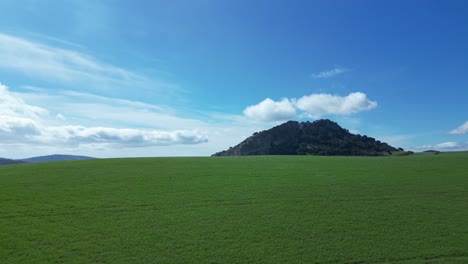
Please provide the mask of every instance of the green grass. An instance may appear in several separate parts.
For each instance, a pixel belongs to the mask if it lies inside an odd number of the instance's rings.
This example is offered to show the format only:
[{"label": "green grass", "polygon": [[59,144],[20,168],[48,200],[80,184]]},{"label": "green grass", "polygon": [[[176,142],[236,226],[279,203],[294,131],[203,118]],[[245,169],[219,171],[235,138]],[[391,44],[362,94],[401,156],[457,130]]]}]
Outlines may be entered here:
[{"label": "green grass", "polygon": [[7,263],[468,263],[468,153],[445,153],[438,155],[417,155],[402,157],[319,157],[307,156],[113,159],[2,166],[0,170],[0,262]]}]

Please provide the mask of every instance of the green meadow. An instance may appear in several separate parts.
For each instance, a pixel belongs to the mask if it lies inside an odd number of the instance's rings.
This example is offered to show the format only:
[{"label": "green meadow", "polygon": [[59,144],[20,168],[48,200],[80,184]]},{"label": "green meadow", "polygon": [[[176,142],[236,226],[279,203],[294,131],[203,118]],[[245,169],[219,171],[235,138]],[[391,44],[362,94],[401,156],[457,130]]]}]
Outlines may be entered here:
[{"label": "green meadow", "polygon": [[0,263],[468,263],[468,152],[460,153],[422,154],[400,157],[350,157],[282,156],[165,158],[109,159],[1,166],[0,171]]}]

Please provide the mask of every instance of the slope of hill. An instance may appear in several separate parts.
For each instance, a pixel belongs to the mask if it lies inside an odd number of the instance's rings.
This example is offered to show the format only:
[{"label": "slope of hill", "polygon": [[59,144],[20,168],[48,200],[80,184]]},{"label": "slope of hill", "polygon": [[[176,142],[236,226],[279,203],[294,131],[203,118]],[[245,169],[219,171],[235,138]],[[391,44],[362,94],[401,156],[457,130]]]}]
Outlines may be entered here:
[{"label": "slope of hill", "polygon": [[22,159],[21,161],[29,163],[49,162],[53,161],[57,161],[76,160],[80,160],[93,159],[95,158],[85,156],[65,155],[58,154],[54,154],[54,155],[41,156],[28,158],[26,159]]},{"label": "slope of hill", "polygon": [[24,161],[16,160],[8,159],[4,158],[0,158],[0,165],[4,165],[17,164],[25,163]]},{"label": "slope of hill", "polygon": [[259,155],[338,155],[375,156],[392,154],[390,152],[401,150],[367,136],[356,135],[341,127],[336,123],[326,119],[310,122],[303,122],[289,121],[283,124],[261,132],[257,132],[236,146],[212,155],[215,156],[236,156]]}]

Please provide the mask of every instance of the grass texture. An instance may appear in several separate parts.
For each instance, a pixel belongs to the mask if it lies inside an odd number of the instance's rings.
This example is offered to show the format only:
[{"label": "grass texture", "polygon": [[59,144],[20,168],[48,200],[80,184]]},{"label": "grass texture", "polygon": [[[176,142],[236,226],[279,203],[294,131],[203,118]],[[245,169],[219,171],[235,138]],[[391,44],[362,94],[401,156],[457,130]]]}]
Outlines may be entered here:
[{"label": "grass texture", "polygon": [[110,159],[0,166],[0,263],[468,263],[468,153],[443,153],[439,155],[425,154],[402,157],[344,157],[286,156],[164,158]]}]

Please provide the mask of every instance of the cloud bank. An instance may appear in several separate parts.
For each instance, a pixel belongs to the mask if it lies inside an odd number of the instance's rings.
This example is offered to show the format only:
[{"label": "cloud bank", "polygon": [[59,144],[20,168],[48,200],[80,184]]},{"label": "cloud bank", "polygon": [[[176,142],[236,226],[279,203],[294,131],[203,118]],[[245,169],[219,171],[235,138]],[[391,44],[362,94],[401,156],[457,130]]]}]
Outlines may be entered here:
[{"label": "cloud bank", "polygon": [[466,121],[466,122],[457,128],[449,132],[449,134],[455,135],[460,134],[467,134],[468,132],[468,121]]},{"label": "cloud bank", "polygon": [[136,129],[105,127],[89,127],[73,125],[49,125],[50,121],[49,112],[45,109],[31,105],[13,96],[6,86],[0,84],[0,136],[2,139],[2,143],[28,143],[44,145],[69,146],[97,145],[116,148],[131,147],[164,146],[178,144],[197,144],[207,142],[207,138],[197,130],[182,130],[164,131],[148,129]]},{"label": "cloud bank", "polygon": [[345,96],[341,96],[321,93],[304,96],[298,99],[289,99],[285,98],[277,102],[268,98],[258,104],[247,107],[244,111],[244,115],[254,120],[267,122],[276,121],[283,121],[295,117],[296,113],[296,109],[302,111],[301,116],[316,118],[326,115],[348,115],[358,113],[358,112],[370,110],[377,107],[377,102],[369,100],[366,94],[359,92],[355,92]]},{"label": "cloud bank", "polygon": [[450,142],[445,142],[433,145],[423,145],[415,148],[418,150],[432,150],[430,149],[445,151],[458,151],[467,150],[468,148],[468,142],[458,142],[448,141]]},{"label": "cloud bank", "polygon": [[461,144],[456,142],[443,142],[445,143],[440,143],[435,145],[434,147],[437,149],[452,149],[461,147]]},{"label": "cloud bank", "polygon": [[165,146],[177,144],[197,144],[207,142],[206,137],[202,135],[197,131],[178,130],[174,131],[164,131],[136,129],[101,127],[65,126],[49,126],[27,118],[4,116],[0,115],[0,135],[2,138],[2,143],[30,143],[46,145],[57,145],[71,147],[78,147],[83,145],[98,144],[108,147],[120,148],[129,147]]}]

